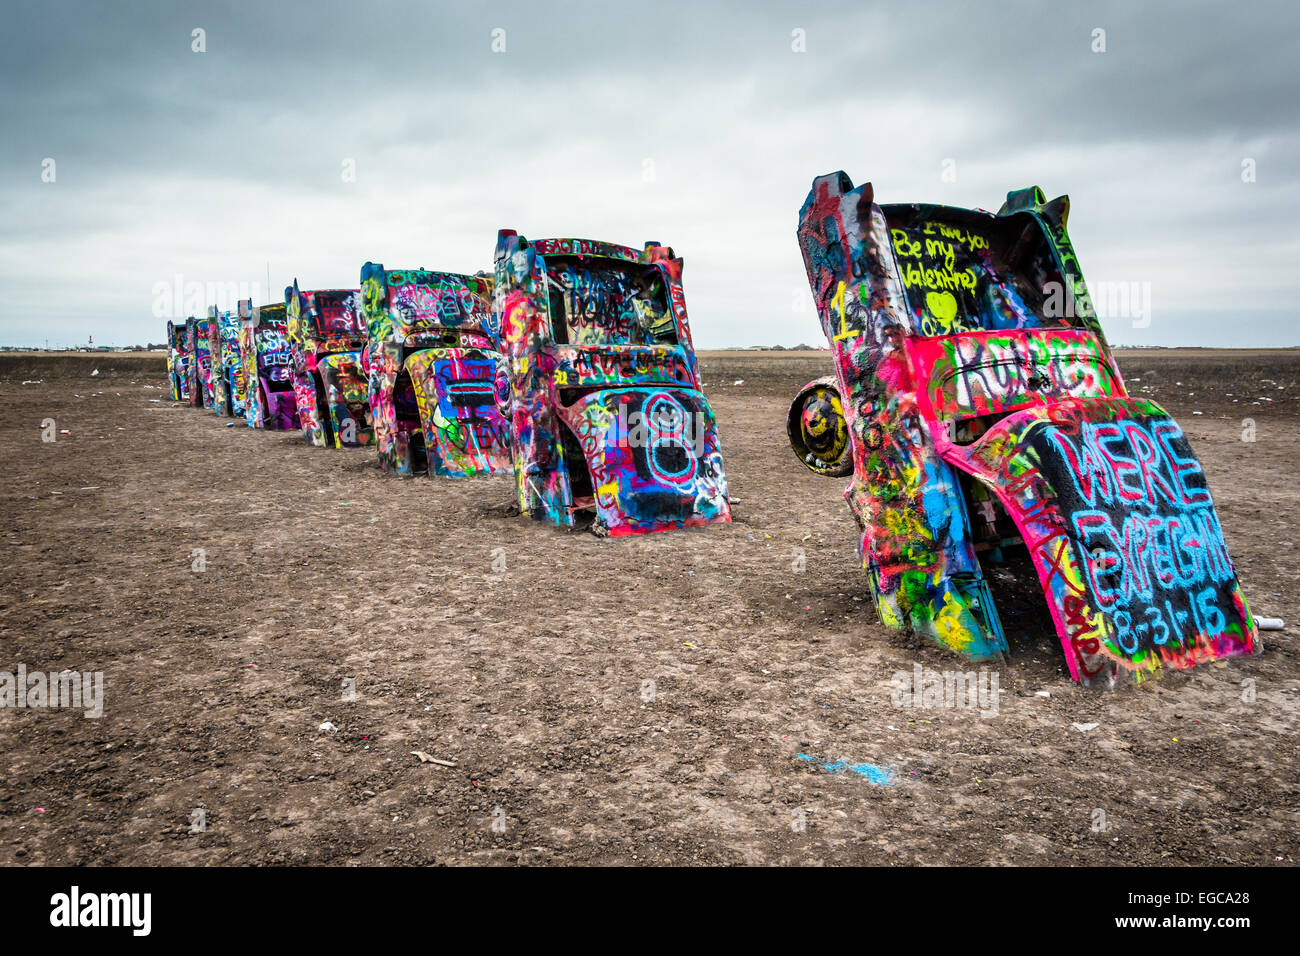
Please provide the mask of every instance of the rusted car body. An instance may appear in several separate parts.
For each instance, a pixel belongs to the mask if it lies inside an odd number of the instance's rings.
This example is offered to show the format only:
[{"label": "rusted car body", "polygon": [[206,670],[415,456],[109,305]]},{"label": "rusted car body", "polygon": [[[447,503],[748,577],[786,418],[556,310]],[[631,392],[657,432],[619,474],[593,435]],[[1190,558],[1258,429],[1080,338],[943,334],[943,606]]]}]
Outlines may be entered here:
[{"label": "rusted car body", "polygon": [[361,297],[368,338],[366,363],[375,443],[380,467],[405,477],[424,470],[431,476],[456,477],[510,474],[511,466],[507,429],[498,406],[498,387],[504,387],[504,373],[499,371],[491,298],[491,278],[417,269],[386,270],[382,264],[366,262],[361,271]]},{"label": "rusted car body", "polygon": [[591,240],[555,239],[529,241],[512,230],[500,231],[495,254],[495,304],[508,371],[510,429],[520,511],[557,525],[573,525],[577,512],[592,512],[594,532],[620,536],[731,520],[726,481],[713,411],[702,392],[682,291],[682,260],[668,247],[648,242],[643,250]]},{"label": "rusted car body", "polygon": [[[886,625],[916,631],[973,660],[997,658],[1007,646],[982,562],[1026,551],[1074,680],[1107,684],[1257,651],[1259,635],[1237,581],[1203,471],[1179,426],[1157,402],[1129,396],[1098,321],[1066,230],[1068,198],[1047,201],[1037,186],[1012,192],[997,214],[930,204],[875,204],[871,183],[857,187],[841,172],[817,178],[800,212],[798,236],[815,302],[835,360],[835,384],[851,446],[853,477],[845,495],[861,530],[861,552],[875,606]],[[801,428],[791,441],[804,463],[807,444]]]},{"label": "rusted car body", "polygon": [[271,304],[253,308],[249,300],[240,300],[240,350],[245,386],[245,420],[250,427],[289,431],[299,426],[292,380],[292,356],[288,339],[285,303]]},{"label": "rusted car body", "polygon": [[360,307],[360,296],[358,290],[300,290],[296,278],[293,285],[285,289],[287,329],[292,354],[293,384],[299,424],[307,443],[321,447],[356,447],[369,444],[373,441],[367,374],[362,361],[368,335]]}]

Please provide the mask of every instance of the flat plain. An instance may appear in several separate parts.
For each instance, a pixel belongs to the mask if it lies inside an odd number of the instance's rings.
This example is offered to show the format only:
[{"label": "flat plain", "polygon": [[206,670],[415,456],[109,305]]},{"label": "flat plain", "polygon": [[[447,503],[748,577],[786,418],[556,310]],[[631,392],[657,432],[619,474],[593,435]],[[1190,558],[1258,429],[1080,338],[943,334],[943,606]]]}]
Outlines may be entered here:
[{"label": "flat plain", "polygon": [[[1209,864],[1294,865],[1300,831],[1297,745],[1300,501],[1300,351],[1131,350],[1117,352],[1130,392],[1159,399],[1181,423],[1201,459],[1252,611],[1288,620],[1257,655],[1104,692],[1071,684],[1054,634],[1021,627],[999,672],[998,713],[893,706],[894,674],[914,668],[973,670],[931,645],[882,628],[866,594],[842,480],[814,476],[791,455],[784,431],[785,407],[800,384],[831,371],[828,352],[701,352],[701,367],[720,424],[734,523],[617,541],[553,528],[512,514],[512,481],[397,480],[378,471],[371,453],[307,448],[298,434],[256,431],[168,400],[160,355],[0,355],[0,671],[102,671],[105,681],[103,717],[66,710],[0,709],[0,864]],[[42,422],[52,417],[58,440],[42,442]]]}]

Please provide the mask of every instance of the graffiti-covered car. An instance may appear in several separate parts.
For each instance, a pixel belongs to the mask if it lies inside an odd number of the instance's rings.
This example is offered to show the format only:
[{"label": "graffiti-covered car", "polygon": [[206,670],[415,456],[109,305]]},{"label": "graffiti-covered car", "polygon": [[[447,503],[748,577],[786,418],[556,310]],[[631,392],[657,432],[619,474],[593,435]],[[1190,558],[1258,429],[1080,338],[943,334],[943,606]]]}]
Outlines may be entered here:
[{"label": "graffiti-covered car", "polygon": [[245,420],[250,427],[280,430],[291,430],[299,427],[292,378],[292,357],[287,330],[286,305],[282,303],[253,307],[250,300],[241,300],[239,310],[241,323],[240,350],[245,386]]},{"label": "graffiti-covered car", "polygon": [[211,325],[210,321],[206,316],[202,318],[189,317],[186,321],[185,327],[188,352],[191,358],[188,368],[189,395],[188,400],[193,407],[202,408],[211,408],[213,403],[211,369],[212,354],[210,333]]},{"label": "graffiti-covered car", "polygon": [[218,311],[216,307],[209,307],[209,317],[212,323],[211,337],[212,343],[212,375],[215,413],[222,416],[245,417],[245,391],[243,361],[240,347],[241,323],[238,313],[228,310]]},{"label": "graffiti-covered car", "polygon": [[197,320],[195,325],[196,341],[195,362],[202,391],[202,407],[209,409],[214,407],[216,399],[215,362],[219,353],[215,348],[216,338],[216,321],[210,315]]},{"label": "graffiti-covered car", "polygon": [[188,329],[186,323],[177,324],[174,320],[168,320],[167,327],[169,385],[172,400],[178,402],[188,402],[190,395],[190,381],[192,357],[188,343]]},{"label": "graffiti-covered car", "polygon": [[208,397],[203,404],[220,416],[223,402],[222,372],[221,363],[219,309],[215,306],[209,306],[201,333],[205,339],[205,348],[208,359]]},{"label": "graffiti-covered car", "polygon": [[520,511],[557,525],[573,525],[576,512],[593,512],[593,531],[617,536],[730,521],[730,509],[714,414],[702,391],[686,313],[682,282],[683,261],[668,247],[649,242],[642,251],[610,243],[573,239],[528,240],[511,229],[500,231],[495,254],[495,303],[508,370],[510,428]]},{"label": "graffiti-covered car", "polygon": [[506,424],[499,410],[498,384],[504,387],[504,374],[499,375],[490,278],[420,269],[386,270],[382,264],[367,262],[361,269],[363,315],[367,326],[369,394],[379,466],[404,477],[421,470],[444,478],[510,474],[511,464]]},{"label": "graffiti-covered car", "polygon": [[1092,306],[1067,230],[1068,197],[1047,201],[1037,186],[1011,192],[997,214],[931,204],[875,204],[871,183],[856,187],[840,172],[817,178],[799,214],[798,235],[814,300],[835,361],[836,384],[852,449],[853,475],[845,496],[862,532],[860,548],[872,595],[884,624],[921,633],[973,660],[995,658],[1007,645],[982,564],[1020,552],[1038,581],[1073,679],[1088,683],[1143,677],[1258,650],[1258,632],[1241,592],[1203,471],[1178,423],[1157,402],[1129,396]]},{"label": "graffiti-covered car", "polygon": [[307,443],[321,447],[355,447],[371,443],[372,433],[367,374],[363,362],[367,334],[357,290],[300,290],[296,278],[293,285],[285,289],[287,329],[292,352],[293,384],[299,424]]}]

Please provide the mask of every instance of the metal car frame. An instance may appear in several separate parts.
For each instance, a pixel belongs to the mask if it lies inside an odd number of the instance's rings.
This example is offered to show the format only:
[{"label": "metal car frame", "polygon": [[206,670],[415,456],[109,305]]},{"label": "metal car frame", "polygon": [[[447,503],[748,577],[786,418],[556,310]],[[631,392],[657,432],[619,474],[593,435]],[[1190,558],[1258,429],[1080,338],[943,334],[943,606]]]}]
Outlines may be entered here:
[{"label": "metal car frame", "polygon": [[184,322],[178,323],[173,320],[168,320],[167,327],[169,385],[171,399],[176,402],[189,402],[192,355],[188,346],[188,325]]},{"label": "metal car frame", "polygon": [[529,240],[509,229],[500,231],[495,254],[495,310],[501,318],[501,338],[508,363],[510,421],[519,507],[524,514],[559,525],[573,525],[578,512],[592,513],[594,532],[618,536],[730,521],[730,505],[714,413],[701,388],[682,287],[683,261],[668,247],[651,241],[640,251],[611,243],[578,239]]},{"label": "metal car frame", "polygon": [[498,409],[505,376],[500,366],[491,303],[492,278],[420,269],[387,270],[382,264],[367,262],[361,269],[361,296],[368,337],[367,358],[370,402],[378,462],[383,469],[405,477],[423,469],[429,476],[458,477],[510,474],[511,465],[507,426]]},{"label": "metal car frame", "polygon": [[214,413],[221,416],[243,417],[245,400],[242,359],[240,352],[240,320],[237,312],[223,311],[214,306],[209,308],[209,334],[212,359],[211,374]]},{"label": "metal car frame", "polygon": [[199,408],[211,408],[213,404],[211,322],[206,316],[201,318],[192,317],[186,320],[187,342],[192,359],[189,377],[191,389],[189,399],[191,406]]},{"label": "metal car frame", "polygon": [[1037,186],[1011,192],[997,214],[930,204],[876,204],[871,183],[854,188],[846,173],[817,177],[799,215],[798,237],[814,299],[835,360],[836,387],[852,448],[853,476],[845,495],[862,532],[860,550],[875,604],[885,625],[916,631],[975,661],[999,657],[1008,646],[980,559],[993,560],[1009,549],[1026,548],[1073,679],[1108,684],[1259,650],[1258,632],[1238,583],[1203,471],[1180,427],[1158,403],[1129,395],[1094,310],[1067,230],[1068,197],[1048,201]]},{"label": "metal car frame", "polygon": [[293,384],[299,423],[307,443],[320,447],[360,447],[373,442],[367,375],[363,360],[367,334],[358,290],[300,290],[296,278],[293,285],[285,289],[287,327],[293,359]]},{"label": "metal car frame", "polygon": [[241,300],[239,310],[241,323],[240,350],[245,382],[245,420],[250,427],[274,430],[289,430],[298,428],[298,419],[292,380],[292,353],[289,345],[285,303],[279,303],[253,307],[250,300]]}]

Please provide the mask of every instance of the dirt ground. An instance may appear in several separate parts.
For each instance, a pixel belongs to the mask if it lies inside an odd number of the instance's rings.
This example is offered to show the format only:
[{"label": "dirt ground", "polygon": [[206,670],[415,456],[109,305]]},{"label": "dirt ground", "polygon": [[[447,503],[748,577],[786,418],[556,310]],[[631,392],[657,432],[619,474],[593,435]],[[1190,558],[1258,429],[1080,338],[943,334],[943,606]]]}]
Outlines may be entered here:
[{"label": "dirt ground", "polygon": [[[1205,468],[1253,612],[1286,618],[1287,630],[1267,633],[1263,654],[1108,692],[1072,685],[1053,634],[1021,633],[999,675],[998,714],[892,706],[896,671],[976,669],[880,626],[866,596],[841,480],[817,477],[795,461],[784,436],[785,407],[797,386],[830,370],[828,353],[704,353],[701,367],[719,422],[735,518],[732,525],[612,541],[510,516],[510,481],[399,480],[378,472],[370,453],[307,448],[297,435],[255,431],[168,401],[160,356],[0,356],[1,671],[103,671],[104,716],[64,710],[0,709],[0,864],[989,864],[1294,864],[1297,853],[1298,590],[1293,565],[1300,541],[1300,352],[1177,351],[1119,352],[1130,390],[1163,401],[1189,434]],[[41,442],[43,419],[56,419],[57,441]]]}]

